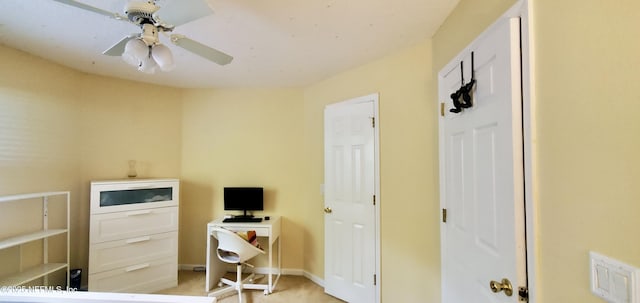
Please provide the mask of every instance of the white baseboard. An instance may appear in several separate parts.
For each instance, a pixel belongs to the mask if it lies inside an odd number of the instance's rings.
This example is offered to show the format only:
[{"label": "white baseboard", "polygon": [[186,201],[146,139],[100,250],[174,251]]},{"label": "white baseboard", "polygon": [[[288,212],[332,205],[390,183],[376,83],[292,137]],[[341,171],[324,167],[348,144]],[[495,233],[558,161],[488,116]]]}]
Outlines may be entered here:
[{"label": "white baseboard", "polygon": [[[282,268],[282,275],[286,275],[303,276],[307,278],[318,285],[324,288],[324,280],[321,278],[308,272],[301,269],[289,268]],[[207,267],[202,264],[179,264],[179,270],[187,270],[202,269]],[[270,268],[266,267],[256,267],[255,272],[259,274],[267,274],[270,272]],[[229,271],[235,271],[235,266],[229,264]]]},{"label": "white baseboard", "polygon": [[[284,275],[303,276],[303,270],[299,269],[283,268],[282,271],[282,275]],[[256,273],[263,274],[268,274],[270,270],[268,267],[258,267],[260,268],[255,268],[256,272]],[[277,271],[272,272],[275,274],[276,272]]]},{"label": "white baseboard", "polygon": [[321,278],[306,271],[304,271],[302,275],[318,285],[324,288],[324,280]]}]

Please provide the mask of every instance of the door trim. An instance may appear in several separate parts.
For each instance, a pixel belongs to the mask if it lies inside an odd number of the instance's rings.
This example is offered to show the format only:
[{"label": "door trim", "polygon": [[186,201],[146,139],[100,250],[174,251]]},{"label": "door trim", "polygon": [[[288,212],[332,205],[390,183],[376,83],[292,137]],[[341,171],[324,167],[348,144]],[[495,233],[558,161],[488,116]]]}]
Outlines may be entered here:
[{"label": "door trim", "polygon": [[379,94],[377,93],[366,96],[373,100],[375,125],[374,130],[374,182],[376,199],[375,208],[375,266],[376,284],[374,284],[376,303],[381,303],[381,282],[382,278],[380,273],[381,259],[380,261],[381,251],[381,241],[380,232],[381,234],[380,206],[382,202],[382,198],[380,192],[380,135],[379,131],[380,127],[379,110]]},{"label": "door trim", "polygon": [[329,104],[325,107],[342,104],[353,104],[369,102],[373,102],[373,109],[375,125],[374,130],[374,182],[376,201],[374,206],[375,214],[374,220],[375,228],[375,259],[374,263],[375,268],[376,282],[374,286],[375,292],[375,303],[381,303],[381,276],[380,272],[381,260],[381,245],[380,236],[381,232],[380,219],[380,207],[382,200],[380,193],[380,135],[379,102],[379,93],[373,93],[368,95],[358,97],[339,102]]}]

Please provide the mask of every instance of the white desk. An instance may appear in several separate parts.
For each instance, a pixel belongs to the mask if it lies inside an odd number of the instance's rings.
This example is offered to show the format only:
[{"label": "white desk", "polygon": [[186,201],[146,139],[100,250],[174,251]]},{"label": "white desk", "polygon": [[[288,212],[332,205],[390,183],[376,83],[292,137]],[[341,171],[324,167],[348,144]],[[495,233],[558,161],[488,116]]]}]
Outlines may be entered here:
[{"label": "white desk", "polygon": [[[217,256],[216,252],[218,241],[212,235],[212,229],[215,227],[221,227],[236,232],[254,230],[258,237],[268,237],[268,265],[269,269],[268,276],[268,284],[254,284],[252,288],[265,290],[265,294],[273,292],[281,274],[281,242],[280,238],[281,228],[281,221],[279,216],[271,216],[270,220],[265,220],[255,223],[238,223],[240,222],[228,223],[222,222],[223,219],[217,219],[207,224],[207,243],[205,291],[210,292],[213,287],[216,286],[220,279],[226,272],[226,263],[222,262]],[[275,281],[273,277],[274,270],[273,265],[273,245],[277,240],[277,262],[278,266]]]}]

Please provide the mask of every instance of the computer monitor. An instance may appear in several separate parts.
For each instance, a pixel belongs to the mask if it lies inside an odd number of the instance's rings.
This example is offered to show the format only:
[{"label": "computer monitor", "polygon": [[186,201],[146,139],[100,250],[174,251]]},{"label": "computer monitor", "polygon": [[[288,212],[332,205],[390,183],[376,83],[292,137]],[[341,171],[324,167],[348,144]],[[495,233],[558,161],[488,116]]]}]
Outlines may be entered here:
[{"label": "computer monitor", "polygon": [[264,210],[263,199],[263,187],[224,187],[224,210],[239,210],[243,211],[242,217],[254,217],[246,212],[249,211]]}]

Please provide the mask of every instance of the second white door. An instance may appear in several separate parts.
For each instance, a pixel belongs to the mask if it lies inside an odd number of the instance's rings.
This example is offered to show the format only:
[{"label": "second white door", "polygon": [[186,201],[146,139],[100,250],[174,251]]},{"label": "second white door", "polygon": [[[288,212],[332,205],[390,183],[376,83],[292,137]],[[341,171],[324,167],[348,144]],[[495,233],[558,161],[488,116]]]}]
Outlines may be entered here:
[{"label": "second white door", "polygon": [[377,95],[372,95],[327,106],[325,110],[325,289],[327,293],[351,303],[367,303],[376,302],[375,276],[376,270],[375,207],[374,203],[375,185],[375,129],[374,114]]}]

